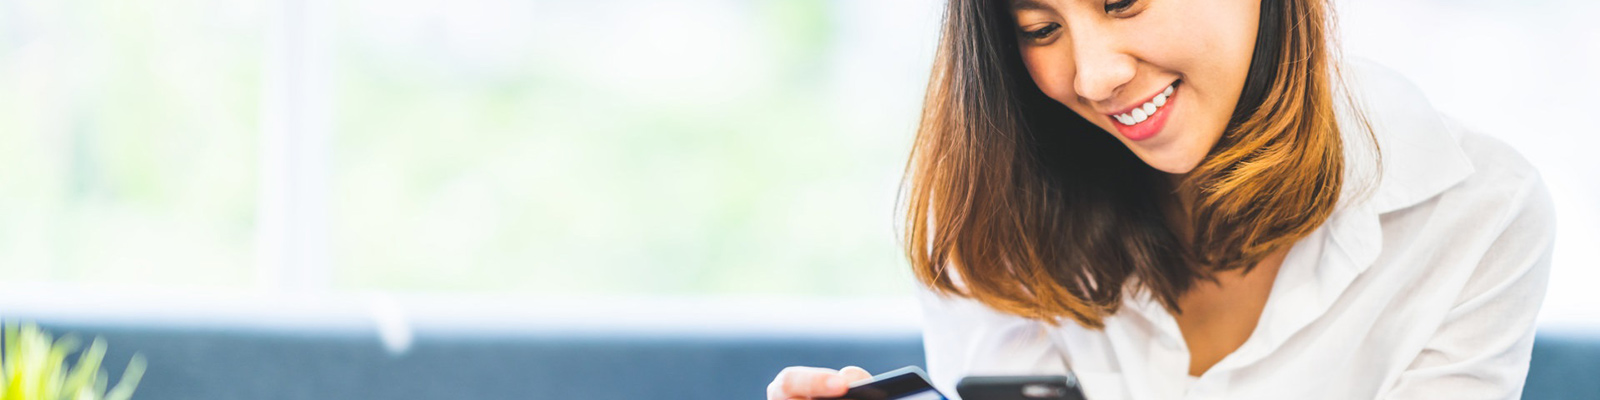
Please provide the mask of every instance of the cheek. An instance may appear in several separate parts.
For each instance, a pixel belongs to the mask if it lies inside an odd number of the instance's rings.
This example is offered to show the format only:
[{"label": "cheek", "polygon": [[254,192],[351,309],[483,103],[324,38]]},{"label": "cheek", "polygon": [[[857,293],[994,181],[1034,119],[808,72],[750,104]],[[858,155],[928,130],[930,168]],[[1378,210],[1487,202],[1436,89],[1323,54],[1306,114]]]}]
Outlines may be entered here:
[{"label": "cheek", "polygon": [[1244,73],[1247,69],[1254,47],[1259,1],[1235,1],[1208,2],[1203,6],[1194,2],[1174,3],[1160,15],[1163,19],[1147,32],[1161,36],[1150,38],[1152,59],[1159,60],[1161,64],[1190,78],[1192,86],[1215,95],[1224,102],[1237,95],[1242,86]]},{"label": "cheek", "polygon": [[1085,119],[1109,132],[1114,132],[1115,128],[1111,126],[1109,120],[1094,117],[1095,113],[1092,106],[1082,101],[1076,92],[1074,84],[1076,65],[1070,54],[1064,51],[1044,48],[1023,49],[1022,57],[1032,79],[1037,86],[1045,95],[1068,108]]},{"label": "cheek", "polygon": [[1022,51],[1022,58],[1033,81],[1045,95],[1065,105],[1072,106],[1077,96],[1073,88],[1073,76],[1075,67],[1070,57],[1062,55],[1045,48],[1029,48]]}]

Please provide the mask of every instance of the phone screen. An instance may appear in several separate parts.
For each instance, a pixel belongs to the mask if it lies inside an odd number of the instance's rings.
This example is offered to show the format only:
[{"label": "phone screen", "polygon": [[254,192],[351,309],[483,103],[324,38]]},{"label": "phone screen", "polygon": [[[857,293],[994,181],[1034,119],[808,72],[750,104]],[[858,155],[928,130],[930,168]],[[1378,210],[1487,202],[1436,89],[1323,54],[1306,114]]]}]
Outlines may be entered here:
[{"label": "phone screen", "polygon": [[875,376],[871,379],[853,384],[851,389],[840,399],[861,400],[949,400],[930,384],[924,371],[914,365]]},{"label": "phone screen", "polygon": [[1084,400],[1085,397],[1081,391],[1075,378],[1063,375],[1050,375],[1046,376],[968,376],[957,383],[957,392],[962,398],[969,399],[1002,400]]}]

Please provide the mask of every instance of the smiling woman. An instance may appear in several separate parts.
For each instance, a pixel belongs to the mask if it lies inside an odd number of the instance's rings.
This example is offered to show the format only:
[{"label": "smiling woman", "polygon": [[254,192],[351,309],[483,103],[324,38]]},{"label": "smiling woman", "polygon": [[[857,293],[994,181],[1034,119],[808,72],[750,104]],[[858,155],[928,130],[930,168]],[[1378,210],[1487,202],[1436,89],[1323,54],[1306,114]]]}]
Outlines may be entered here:
[{"label": "smiling woman", "polygon": [[[1090,398],[1402,398],[1421,394],[1455,398],[1514,398],[1527,371],[1534,324],[1548,277],[1554,214],[1540,175],[1513,150],[1441,116],[1407,80],[1377,66],[1339,60],[1331,43],[1329,2],[1322,0],[1232,0],[1202,3],[1176,0],[951,0],[906,178],[906,252],[924,290],[924,337],[931,379],[948,394],[962,375],[1076,374]],[[783,399],[839,395],[827,377],[861,377],[865,371],[793,368],[775,378],[769,398]]]}]

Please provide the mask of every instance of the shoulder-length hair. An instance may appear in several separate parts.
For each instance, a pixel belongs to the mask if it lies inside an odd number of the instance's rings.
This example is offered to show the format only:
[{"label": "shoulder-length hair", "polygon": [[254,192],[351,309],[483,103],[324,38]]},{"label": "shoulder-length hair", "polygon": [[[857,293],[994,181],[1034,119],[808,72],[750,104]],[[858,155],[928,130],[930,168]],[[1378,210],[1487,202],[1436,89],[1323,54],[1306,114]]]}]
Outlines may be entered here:
[{"label": "shoulder-length hair", "polygon": [[[1116,311],[1129,279],[1177,313],[1179,296],[1218,271],[1252,268],[1270,254],[1308,235],[1330,216],[1340,195],[1344,167],[1343,146],[1335,119],[1326,0],[1264,0],[1254,52],[1241,98],[1221,139],[1184,181],[1172,184],[1164,173],[1149,167],[1109,134],[1043,94],[1031,79],[1021,59],[1009,5],[997,0],[950,0],[902,195],[906,214],[904,237],[908,257],[918,279],[937,292],[972,298],[999,311],[1054,323],[1064,316],[1088,327],[1102,327],[1102,318]],[[1187,218],[1182,234],[1169,223],[1172,217]],[[1187,209],[1177,209],[1179,193],[1192,200]]]}]

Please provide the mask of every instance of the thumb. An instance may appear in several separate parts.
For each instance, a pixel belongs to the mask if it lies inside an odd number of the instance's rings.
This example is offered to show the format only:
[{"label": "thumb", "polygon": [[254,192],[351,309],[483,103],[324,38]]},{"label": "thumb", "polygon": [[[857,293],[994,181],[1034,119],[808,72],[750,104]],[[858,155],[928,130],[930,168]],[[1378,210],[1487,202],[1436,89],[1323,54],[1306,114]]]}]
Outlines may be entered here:
[{"label": "thumb", "polygon": [[868,371],[856,366],[848,366],[840,370],[840,375],[848,382],[854,382],[862,380],[870,379],[872,376]]}]

